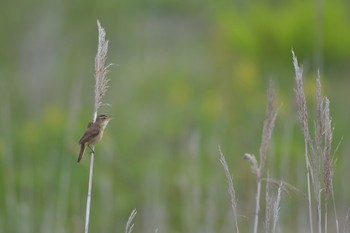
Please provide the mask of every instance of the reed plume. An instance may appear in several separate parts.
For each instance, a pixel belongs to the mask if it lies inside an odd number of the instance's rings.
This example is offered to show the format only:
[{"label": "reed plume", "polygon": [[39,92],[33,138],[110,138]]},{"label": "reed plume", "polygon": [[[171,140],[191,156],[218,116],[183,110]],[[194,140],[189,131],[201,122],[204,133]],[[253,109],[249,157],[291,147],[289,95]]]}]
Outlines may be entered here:
[{"label": "reed plume", "polygon": [[258,232],[258,228],[260,207],[261,180],[264,168],[272,134],[275,124],[275,119],[276,121],[278,111],[276,107],[275,98],[275,93],[271,81],[270,83],[268,93],[266,110],[264,124],[262,132],[262,139],[259,151],[259,164],[257,161],[256,157],[252,154],[245,153],[244,159],[248,160],[251,166],[253,172],[256,176],[257,181],[256,204],[255,209],[254,228],[253,232],[256,233]]},{"label": "reed plume", "polygon": [[[331,156],[331,147],[333,139],[333,132],[330,114],[330,102],[328,98],[321,95],[321,87],[320,72],[318,71],[316,79],[316,108],[315,131],[315,135],[312,139],[309,132],[307,107],[302,76],[302,67],[299,66],[294,51],[292,51],[293,61],[295,72],[295,79],[296,83],[295,90],[296,101],[298,110],[299,118],[304,137],[306,166],[308,191],[309,220],[310,226],[310,232],[313,232],[312,208],[311,189],[311,184],[314,191],[314,195],[317,207],[317,229],[319,233],[323,232],[328,233],[328,205],[329,197],[332,196],[335,218],[336,232],[339,232],[339,228],[335,204],[332,179],[333,171],[333,162]],[[324,217],[322,217],[322,212],[324,209]],[[324,225],[322,229],[322,221],[324,221]],[[322,193],[324,193],[324,197],[322,199]]]}]

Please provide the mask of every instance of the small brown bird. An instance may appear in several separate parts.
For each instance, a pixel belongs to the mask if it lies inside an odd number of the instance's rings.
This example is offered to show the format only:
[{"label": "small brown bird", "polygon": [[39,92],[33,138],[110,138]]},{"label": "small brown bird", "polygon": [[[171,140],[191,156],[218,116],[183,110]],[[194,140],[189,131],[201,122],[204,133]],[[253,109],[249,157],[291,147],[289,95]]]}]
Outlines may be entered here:
[{"label": "small brown bird", "polygon": [[104,131],[105,128],[111,119],[112,118],[105,115],[99,115],[96,119],[95,123],[90,122],[86,131],[78,143],[82,146],[81,147],[79,155],[77,162],[79,162],[82,158],[84,154],[86,147],[86,145],[90,148],[92,152],[94,152],[92,148],[90,146],[94,145],[100,141],[102,139]]}]

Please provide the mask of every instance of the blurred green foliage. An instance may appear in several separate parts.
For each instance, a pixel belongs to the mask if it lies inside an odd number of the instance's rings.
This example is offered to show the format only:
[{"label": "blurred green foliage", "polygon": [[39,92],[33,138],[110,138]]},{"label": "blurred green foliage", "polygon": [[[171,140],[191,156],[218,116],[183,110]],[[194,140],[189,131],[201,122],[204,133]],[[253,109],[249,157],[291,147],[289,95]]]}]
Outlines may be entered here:
[{"label": "blurred green foliage", "polygon": [[[254,1],[177,1],[173,0],[131,1],[49,1],[37,0],[28,2],[10,1],[2,2],[0,10],[0,91],[1,95],[0,144],[0,232],[83,232],[89,159],[87,154],[80,165],[75,163],[79,148],[78,141],[92,115],[94,79],[94,60],[97,44],[97,18],[106,30],[109,41],[109,62],[116,64],[109,69],[110,86],[105,101],[111,105],[100,111],[114,117],[107,129],[105,138],[96,148],[90,232],[121,232],[132,209],[138,208],[134,232],[179,232],[232,232],[233,226],[224,173],[219,162],[218,143],[222,147],[232,172],[239,201],[239,213],[249,218],[240,218],[242,232],[248,232],[252,221],[254,205],[255,181],[248,164],[241,159],[245,152],[258,154],[264,116],[265,100],[269,79],[273,80],[278,93],[278,101],[281,105],[267,165],[270,177],[288,182],[306,193],[303,141],[297,120],[293,92],[294,83],[291,51],[292,47],[305,69],[305,90],[310,106],[310,116],[313,116],[316,72],[320,68],[324,93],[331,99],[331,110],[335,127],[334,148],[343,136],[343,141],[336,154],[338,159],[334,176],[334,183],[339,216],[343,220],[350,202],[350,187],[343,178],[348,176],[349,157],[346,153],[350,143],[347,137],[349,115],[348,101],[350,44],[350,28],[349,2],[342,0],[328,1],[274,0]],[[282,198],[280,225],[284,232],[302,232],[306,226],[306,198],[298,194],[291,194],[291,198]]]}]

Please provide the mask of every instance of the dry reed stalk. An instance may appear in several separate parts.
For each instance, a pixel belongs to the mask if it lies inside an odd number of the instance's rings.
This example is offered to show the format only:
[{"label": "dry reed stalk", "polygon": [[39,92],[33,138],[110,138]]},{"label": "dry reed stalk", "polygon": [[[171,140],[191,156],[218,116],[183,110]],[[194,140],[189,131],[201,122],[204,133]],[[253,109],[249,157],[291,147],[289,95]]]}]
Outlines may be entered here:
[{"label": "dry reed stalk", "polygon": [[259,151],[259,165],[254,155],[246,153],[243,158],[247,160],[251,163],[252,172],[256,175],[257,181],[256,203],[254,223],[254,228],[253,233],[257,233],[258,229],[259,218],[260,204],[261,180],[269,146],[278,111],[277,111],[275,103],[275,93],[272,86],[272,83],[270,83],[268,94],[266,110],[264,124],[262,134],[262,138],[261,145]]},{"label": "dry reed stalk", "polygon": [[[316,105],[317,111],[316,109],[315,132],[315,141],[314,141],[316,149],[316,155],[313,156],[314,160],[314,163],[310,165],[312,166],[314,173],[313,177],[314,177],[313,185],[314,187],[314,192],[317,193],[316,198],[317,207],[318,231],[320,233],[322,230],[322,195],[321,197],[322,192],[321,185],[322,166],[322,161],[324,156],[324,152],[322,148],[324,127],[325,122],[324,115],[324,102],[321,93],[321,87],[320,74],[318,70],[318,74],[316,80]],[[325,220],[325,226],[327,225],[326,218]]]},{"label": "dry reed stalk", "polygon": [[323,139],[324,123],[324,111],[323,113],[324,106],[324,102],[321,93],[321,87],[320,74],[318,70],[318,74],[316,80],[316,109],[317,107],[316,114],[315,135],[315,141],[317,154],[318,166],[314,168],[317,169],[317,173],[320,173],[322,164],[321,165],[322,159],[322,146],[323,142],[322,137]]},{"label": "dry reed stalk", "polygon": [[237,199],[235,190],[233,184],[233,180],[231,175],[227,164],[223,153],[219,145],[218,148],[220,155],[220,161],[224,169],[227,181],[228,187],[228,192],[230,196],[231,200],[231,205],[235,224],[236,232],[239,233],[239,230],[237,218]]},{"label": "dry reed stalk", "polygon": [[278,189],[276,200],[273,207],[273,222],[272,233],[274,233],[276,232],[277,224],[279,216],[280,204],[281,199],[281,195],[283,188],[283,183],[281,180]]},{"label": "dry reed stalk", "polygon": [[[102,101],[102,97],[105,96],[108,86],[109,79],[106,76],[108,69],[108,67],[111,65],[105,66],[105,62],[107,58],[108,45],[108,41],[105,40],[105,36],[106,34],[104,28],[101,26],[99,21],[97,21],[99,35],[98,46],[98,50],[95,59],[95,102],[94,107],[93,118],[92,122],[94,123],[97,117],[97,113],[100,107],[104,105]],[[92,147],[90,162],[89,176],[88,191],[86,209],[85,229],[85,233],[88,233],[90,212],[91,199],[92,187],[93,169],[94,159],[94,147]]]},{"label": "dry reed stalk", "polygon": [[338,219],[336,206],[335,204],[335,200],[333,186],[331,190],[332,199],[333,209],[335,218],[336,226],[336,233],[339,233],[339,223]]},{"label": "dry reed stalk", "polygon": [[324,142],[324,172],[325,206],[325,233],[327,233],[327,220],[328,202],[330,194],[332,198],[334,214],[336,226],[336,232],[339,233],[339,225],[336,208],[335,203],[334,193],[333,186],[333,166],[334,162],[332,161],[331,154],[331,147],[333,139],[333,131],[331,123],[330,110],[330,106],[329,108],[330,103],[329,99],[327,97],[325,98],[324,115],[325,124],[324,137],[325,137]]},{"label": "dry reed stalk", "polygon": [[259,179],[261,178],[265,164],[267,154],[271,139],[272,133],[277,115],[278,111],[276,109],[275,96],[275,92],[271,81],[270,83],[268,93],[267,104],[266,108],[264,124],[262,134],[262,138],[261,145],[259,151],[259,162],[258,175]]},{"label": "dry reed stalk", "polygon": [[[313,232],[312,225],[312,215],[310,187],[310,174],[317,208],[317,214],[318,232],[322,233],[322,210],[324,210],[324,227],[323,232],[328,233],[328,205],[330,194],[332,197],[336,227],[336,232],[339,233],[339,227],[335,204],[332,179],[333,171],[333,162],[331,156],[331,147],[333,139],[333,132],[329,108],[330,102],[328,98],[321,95],[321,88],[320,73],[318,70],[316,81],[316,107],[317,107],[315,123],[315,139],[312,140],[309,133],[308,125],[306,101],[302,78],[302,68],[299,67],[296,56],[292,50],[293,58],[293,62],[295,70],[295,74],[296,86],[295,91],[300,123],[303,131],[305,142],[305,154],[307,171],[308,193],[309,214],[310,224],[310,232]],[[324,193],[324,198],[322,198],[322,193]],[[324,208],[322,208],[322,200],[323,202]]]},{"label": "dry reed stalk", "polygon": [[331,146],[333,138],[333,133],[332,131],[329,107],[330,102],[327,97],[326,99],[325,97],[325,129],[324,133],[325,137],[324,154],[324,174],[325,194],[325,199],[327,203],[332,187],[332,174],[331,153]]},{"label": "dry reed stalk", "polygon": [[310,175],[312,179],[312,171],[311,173],[312,168],[310,164],[308,149],[311,140],[310,138],[308,124],[308,117],[306,103],[306,99],[304,91],[304,86],[302,78],[303,72],[302,67],[299,67],[298,62],[293,50],[292,49],[293,62],[295,73],[296,86],[294,90],[296,97],[296,104],[297,102],[299,120],[304,134],[305,154],[304,152],[306,163],[307,182],[308,196],[308,209],[309,217],[310,233],[313,233],[312,207],[311,201],[311,192]]},{"label": "dry reed stalk", "polygon": [[137,213],[137,211],[135,208],[131,213],[128,219],[125,230],[125,233],[131,233],[134,225],[132,222],[135,217]]},{"label": "dry reed stalk", "polygon": [[325,111],[324,113],[325,123],[324,138],[325,136],[324,153],[324,162],[323,166],[324,170],[324,191],[325,195],[324,206],[325,210],[324,217],[324,232],[327,233],[328,227],[328,202],[331,190],[332,183],[331,164],[331,157],[330,159],[331,149],[332,137],[331,120],[329,114],[329,101],[327,97],[325,100]]},{"label": "dry reed stalk", "polygon": [[[265,215],[264,228],[266,233],[270,233],[270,220],[272,209],[271,207],[272,205],[273,200],[271,196],[270,198],[269,187],[270,182],[266,182],[265,200],[265,206],[266,204],[265,211]],[[268,178],[266,179],[269,179],[269,175]]]}]

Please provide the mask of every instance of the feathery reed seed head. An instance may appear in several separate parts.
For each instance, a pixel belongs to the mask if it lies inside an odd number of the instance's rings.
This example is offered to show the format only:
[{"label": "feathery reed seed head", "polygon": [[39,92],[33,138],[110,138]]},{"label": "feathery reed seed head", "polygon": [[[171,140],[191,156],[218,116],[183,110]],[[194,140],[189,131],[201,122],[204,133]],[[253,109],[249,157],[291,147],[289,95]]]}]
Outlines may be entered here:
[{"label": "feathery reed seed head", "polygon": [[95,81],[96,79],[95,86],[95,99],[94,112],[97,112],[100,107],[105,104],[102,103],[102,97],[105,96],[108,86],[109,79],[107,78],[108,68],[111,64],[105,66],[105,63],[107,58],[108,44],[108,39],[106,42],[105,36],[106,34],[104,29],[100,24],[98,20],[97,22],[99,34],[98,49],[95,59]]},{"label": "feathery reed seed head", "polygon": [[263,125],[262,138],[261,145],[259,150],[259,154],[260,160],[258,171],[258,176],[261,177],[264,167],[266,160],[267,154],[271,139],[274,126],[278,111],[276,109],[275,96],[275,92],[271,81],[270,83],[268,93],[266,110],[265,114],[264,127]]}]

